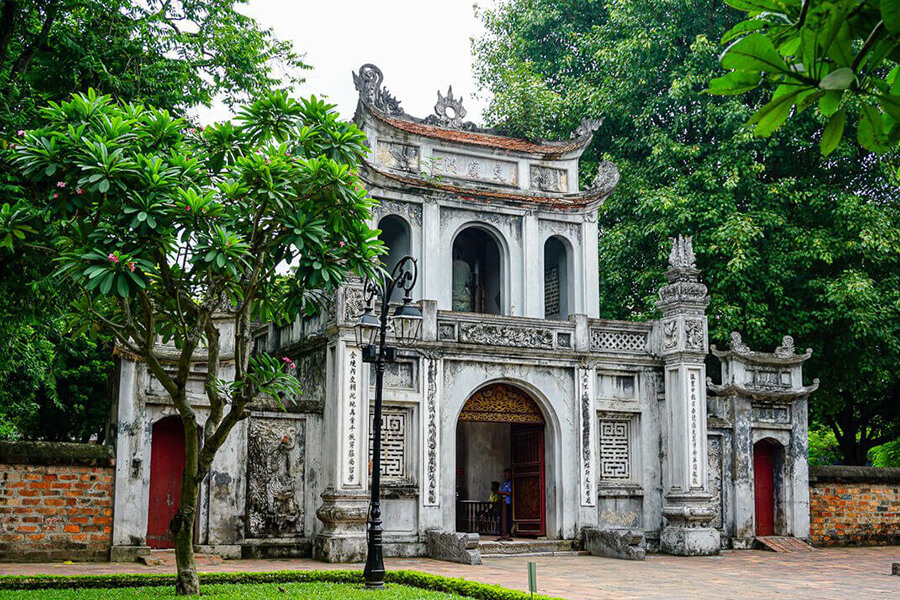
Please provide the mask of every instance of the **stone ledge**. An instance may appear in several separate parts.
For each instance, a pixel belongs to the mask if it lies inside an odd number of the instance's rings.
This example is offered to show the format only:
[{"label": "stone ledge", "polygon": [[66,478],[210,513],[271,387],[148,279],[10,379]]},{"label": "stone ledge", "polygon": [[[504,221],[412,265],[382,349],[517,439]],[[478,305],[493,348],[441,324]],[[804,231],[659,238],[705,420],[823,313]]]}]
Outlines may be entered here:
[{"label": "stone ledge", "polygon": [[810,466],[809,471],[810,484],[822,482],[863,483],[875,484],[880,483],[895,484],[900,482],[900,468],[887,468],[856,466]]},{"label": "stone ledge", "polygon": [[107,445],[36,441],[34,442],[0,442],[0,463],[5,464],[70,466],[110,467],[114,465],[114,452],[112,447]]}]

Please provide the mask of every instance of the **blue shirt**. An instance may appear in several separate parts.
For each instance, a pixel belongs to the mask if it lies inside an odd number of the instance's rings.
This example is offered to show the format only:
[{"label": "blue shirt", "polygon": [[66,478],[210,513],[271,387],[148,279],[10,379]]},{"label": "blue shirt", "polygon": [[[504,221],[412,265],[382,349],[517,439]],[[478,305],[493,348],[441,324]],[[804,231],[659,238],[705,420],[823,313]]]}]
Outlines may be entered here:
[{"label": "blue shirt", "polygon": [[500,487],[500,492],[508,492],[509,495],[504,496],[505,502],[507,505],[511,504],[511,499],[512,485],[511,481],[507,480],[502,483]]}]

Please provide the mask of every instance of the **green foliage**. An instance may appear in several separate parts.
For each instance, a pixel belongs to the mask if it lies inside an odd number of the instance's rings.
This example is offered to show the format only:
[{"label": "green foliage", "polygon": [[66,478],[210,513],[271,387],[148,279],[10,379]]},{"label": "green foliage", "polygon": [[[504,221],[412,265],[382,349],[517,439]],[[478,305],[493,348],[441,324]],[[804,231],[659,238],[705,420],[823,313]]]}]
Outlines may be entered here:
[{"label": "green foliage", "polygon": [[871,449],[868,454],[869,460],[874,467],[900,467],[900,439],[896,439]]},{"label": "green foliage", "polygon": [[841,457],[839,445],[832,430],[825,428],[814,428],[809,430],[809,465],[816,466],[836,465],[841,463]]},{"label": "green foliage", "polygon": [[730,44],[722,55],[721,64],[729,73],[710,82],[709,91],[714,94],[743,94],[761,85],[774,91],[749,120],[757,136],[768,137],[790,117],[817,105],[821,115],[829,118],[820,142],[821,152],[827,156],[834,151],[844,133],[848,108],[852,111],[858,144],[873,152],[887,152],[900,144],[900,4],[895,0],[725,0],[728,5],[747,13],[748,19],[739,23],[722,37],[722,42]]},{"label": "green foliage", "polygon": [[[71,594],[82,590],[91,596],[59,596],[60,600],[70,597],[81,598],[101,598],[101,590],[114,588],[127,595],[129,588],[153,598],[160,591],[148,586],[172,586],[173,577],[153,574],[128,574],[122,575],[78,576],[0,576],[0,590],[22,590],[33,594],[35,590],[58,590]],[[412,598],[429,598],[422,590],[477,600],[554,600],[542,595],[532,596],[528,593],[456,578],[451,578],[412,571],[399,570],[386,572],[387,592],[399,590],[404,586],[418,590]],[[315,582],[326,582],[334,584],[362,584],[362,571],[284,571],[249,573],[204,573],[199,576],[204,585],[222,586],[213,589],[249,594],[262,590],[271,595],[272,585],[298,583],[309,585]],[[349,598],[360,588],[344,585],[339,589]],[[360,594],[371,595],[371,591],[360,590]],[[328,591],[335,588],[319,588]],[[307,597],[319,597],[310,593]],[[14,597],[11,592],[6,592],[10,597]]]},{"label": "green foliage", "polygon": [[[71,93],[93,88],[122,101],[144,102],[167,110],[151,126],[159,139],[176,134],[173,115],[183,116],[193,107],[220,99],[231,106],[263,91],[300,82],[302,69],[308,68],[292,49],[238,10],[243,0],[131,2],[127,0],[37,0],[2,3],[0,18],[0,154],[20,140],[19,132],[38,125],[40,106],[67,99]],[[75,439],[84,439],[83,431],[101,432],[110,402],[105,388],[110,366],[108,341],[96,347],[96,354],[84,353],[93,343],[85,337],[68,335],[60,317],[73,298],[68,288],[46,282],[55,267],[50,240],[55,236],[55,214],[30,210],[32,192],[4,160],[0,159],[0,282],[0,312],[5,338],[0,347],[0,437],[52,437],[51,431],[68,432]],[[143,222],[154,227],[156,206],[139,196],[125,210],[136,230]],[[58,214],[69,216],[83,206],[82,197],[52,190],[64,200],[57,205]],[[100,189],[112,184],[100,171],[90,171],[88,186]],[[58,386],[57,379],[62,367],[83,377]],[[107,285],[116,290],[133,278],[121,272]],[[125,123],[121,120],[107,124],[107,135],[116,136]],[[42,432],[28,424],[40,422]],[[91,396],[92,408],[83,404]]]},{"label": "green foliage", "polygon": [[[703,92],[720,71],[718,39],[736,25],[741,14],[713,0],[510,0],[483,15],[488,34],[474,43],[478,81],[495,96],[485,113],[491,123],[517,133],[564,139],[583,116],[606,118],[582,162],[582,179],[590,181],[598,159],[613,160],[621,172],[620,184],[599,212],[600,312],[604,317],[637,320],[656,317],[657,288],[663,284],[669,236],[693,235],[698,264],[711,294],[709,320],[711,341],[722,345],[736,329],[753,348],[773,348],[788,334],[815,351],[805,373],[822,380],[811,406],[813,422],[835,431],[846,464],[865,464],[867,450],[900,434],[896,365],[900,360],[900,213],[896,200],[896,156],[876,156],[844,144],[825,160],[808,141],[826,122],[811,110],[788,121],[766,142],[751,135],[744,126],[756,111],[760,93],[715,96]],[[538,82],[552,94],[553,100],[527,107],[510,71],[527,69],[529,86]],[[763,124],[769,127],[792,105],[783,104]],[[779,62],[771,52],[756,48],[760,61]],[[727,85],[739,87],[753,80],[734,77]],[[742,47],[765,43],[756,37]]]}]

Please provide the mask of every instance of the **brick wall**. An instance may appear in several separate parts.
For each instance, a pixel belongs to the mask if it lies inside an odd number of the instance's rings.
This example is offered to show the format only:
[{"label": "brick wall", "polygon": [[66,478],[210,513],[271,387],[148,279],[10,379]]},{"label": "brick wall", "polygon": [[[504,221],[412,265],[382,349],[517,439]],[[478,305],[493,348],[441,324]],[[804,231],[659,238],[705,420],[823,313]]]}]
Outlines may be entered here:
[{"label": "brick wall", "polygon": [[826,546],[843,545],[873,545],[900,544],[900,468],[893,469],[862,467],[831,466],[831,467],[810,467],[810,539],[816,545]]},{"label": "brick wall", "polygon": [[113,498],[113,461],[111,448],[97,445],[35,442],[0,443],[0,560],[29,561],[64,560],[108,560],[111,539]]}]

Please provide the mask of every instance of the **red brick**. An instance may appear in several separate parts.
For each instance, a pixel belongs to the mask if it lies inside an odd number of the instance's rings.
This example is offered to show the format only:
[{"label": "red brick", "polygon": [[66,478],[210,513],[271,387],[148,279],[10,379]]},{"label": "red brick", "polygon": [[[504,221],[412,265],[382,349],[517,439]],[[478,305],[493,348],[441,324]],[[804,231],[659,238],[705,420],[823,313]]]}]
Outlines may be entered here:
[{"label": "red brick", "polygon": [[64,531],[68,533],[79,533],[81,529],[78,525],[71,524],[64,526]]}]

